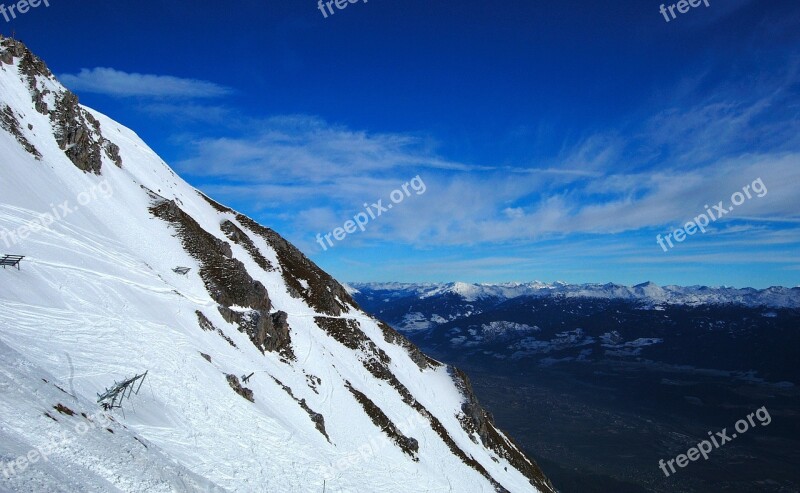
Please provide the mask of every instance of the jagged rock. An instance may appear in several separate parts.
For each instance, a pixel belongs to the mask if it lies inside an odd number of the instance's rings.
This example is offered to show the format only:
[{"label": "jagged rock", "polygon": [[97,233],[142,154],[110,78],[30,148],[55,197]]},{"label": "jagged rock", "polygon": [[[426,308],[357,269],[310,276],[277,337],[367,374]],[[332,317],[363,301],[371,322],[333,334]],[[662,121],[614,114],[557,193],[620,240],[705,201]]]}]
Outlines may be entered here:
[{"label": "jagged rock", "polygon": [[247,271],[243,263],[233,257],[230,244],[219,239],[206,231],[190,216],[180,209],[176,202],[161,199],[158,203],[150,209],[154,215],[172,224],[177,230],[186,251],[201,263],[200,275],[213,299],[218,303],[218,311],[227,322],[238,325],[240,330],[248,335],[254,345],[263,351],[277,352],[290,361],[295,359],[291,344],[291,336],[286,313],[282,312],[270,313],[272,305],[267,291],[261,282],[254,280]]},{"label": "jagged rock", "polygon": [[92,139],[91,129],[87,126],[82,117],[82,110],[79,106],[77,96],[71,93],[66,93],[57,100],[55,111],[50,115],[56,128],[56,138],[60,147],[75,165],[81,170],[99,174],[102,164],[102,159],[100,151],[100,145]]},{"label": "jagged rock", "polygon": [[483,445],[507,461],[515,468],[525,475],[532,485],[544,491],[554,491],[554,487],[546,477],[536,463],[527,459],[519,446],[498,430],[490,413],[483,409],[478,401],[468,377],[464,372],[454,367],[448,367],[448,372],[466,400],[462,405],[462,414],[458,416],[462,426],[469,435],[477,434],[480,438]]},{"label": "jagged rock", "polygon": [[312,410],[308,405],[305,399],[298,399],[293,393],[292,389],[273,376],[272,379],[293,399],[299,404],[302,409],[306,412],[318,431],[330,442],[330,439],[326,430],[324,417],[323,415]]},{"label": "jagged rock", "polygon": [[442,366],[442,363],[437,361],[423,353],[419,348],[404,336],[384,322],[379,321],[377,322],[383,333],[386,342],[403,347],[408,353],[413,362],[422,370]]},{"label": "jagged rock", "polygon": [[269,260],[267,260],[256,246],[250,237],[231,221],[226,220],[221,223],[221,229],[231,241],[242,246],[251,256],[260,267],[266,271],[273,271],[274,268]]},{"label": "jagged rock", "polygon": [[205,331],[214,331],[229,343],[229,345],[235,348],[237,347],[233,340],[228,337],[222,330],[214,326],[212,322],[201,312],[198,310],[194,313],[196,313],[200,327]]},{"label": "jagged rock", "polygon": [[51,94],[49,89],[40,86],[39,79],[54,79],[53,74],[42,60],[33,54],[21,42],[3,37],[0,41],[0,60],[6,64],[12,64],[15,58],[19,58],[20,74],[26,77],[36,111],[49,117],[54,127],[56,140],[69,159],[80,169],[86,172],[100,174],[103,153],[118,166],[122,167],[122,159],[119,153],[119,147],[103,137],[99,123],[90,113],[80,106],[78,97],[67,89],[56,95],[55,109],[49,108],[44,98]]},{"label": "jagged rock", "polygon": [[292,296],[303,299],[318,312],[333,316],[337,316],[350,311],[350,307],[357,307],[356,303],[342,286],[310,260],[299,250],[274,231],[261,225],[244,215],[238,213],[236,217],[238,222],[255,234],[263,238],[275,251],[281,268],[281,272]]},{"label": "jagged rock", "polygon": [[359,350],[361,354],[361,362],[368,371],[378,378],[389,381],[395,378],[388,366],[391,360],[384,350],[378,347],[361,329],[357,320],[325,317],[315,317],[315,323],[332,337],[350,349]]},{"label": "jagged rock", "polygon": [[290,327],[288,323],[288,314],[282,310],[271,314],[271,319],[270,346],[267,347],[268,350],[280,350],[285,347],[292,348],[289,344],[290,340]]},{"label": "jagged rock", "polygon": [[263,351],[269,351],[278,352],[287,359],[294,360],[295,356],[291,348],[291,339],[290,330],[287,320],[288,315],[284,312],[280,311],[266,317],[263,312],[255,310],[239,311],[231,309],[227,307],[219,306],[218,309],[225,320],[239,326],[241,330],[249,336],[254,345]]},{"label": "jagged rock", "polygon": [[207,232],[190,216],[180,209],[176,202],[163,199],[149,210],[156,216],[172,224],[176,229],[186,251],[201,264],[199,272],[209,292],[215,301],[224,307],[237,306],[251,308],[258,311],[269,313],[271,303],[265,286],[250,276],[242,262],[232,257],[230,245]]},{"label": "jagged rock", "polygon": [[122,159],[120,155],[120,148],[115,144],[105,139],[103,147],[104,151],[110,160],[111,159],[118,167],[122,167]]},{"label": "jagged rock", "polygon": [[25,150],[31,154],[38,160],[42,158],[41,154],[35,146],[29,142],[25,136],[21,131],[19,121],[17,117],[9,106],[5,105],[3,109],[0,113],[0,127],[11,133]]},{"label": "jagged rock", "polygon": [[203,313],[197,310],[195,312],[198,318],[198,322],[201,328],[206,331],[212,331],[216,329],[216,328],[213,324]]},{"label": "jagged rock", "polygon": [[248,388],[242,387],[238,377],[235,375],[229,374],[225,376],[227,380],[232,389],[238,394],[251,402],[254,402],[254,395],[252,390]]},{"label": "jagged rock", "polygon": [[371,400],[363,393],[354,388],[348,380],[345,385],[353,395],[376,426],[382,431],[405,453],[418,462],[417,454],[419,450],[419,445],[417,440],[413,438],[405,436],[384,412]]},{"label": "jagged rock", "polygon": [[7,65],[11,65],[13,62],[14,54],[13,50],[9,49],[7,49],[1,52],[0,53],[0,63],[6,64]]}]

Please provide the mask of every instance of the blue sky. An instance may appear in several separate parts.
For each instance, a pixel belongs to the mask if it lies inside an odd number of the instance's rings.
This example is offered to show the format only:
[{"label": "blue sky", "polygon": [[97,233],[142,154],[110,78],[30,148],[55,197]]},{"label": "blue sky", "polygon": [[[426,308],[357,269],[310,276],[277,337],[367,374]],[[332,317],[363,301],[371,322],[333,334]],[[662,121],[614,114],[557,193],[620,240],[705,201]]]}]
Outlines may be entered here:
[{"label": "blue sky", "polygon": [[[86,104],[131,127],[194,186],[282,233],[338,279],[349,281],[545,281],[728,285],[741,286],[800,285],[800,8],[796,1],[712,0],[666,22],[656,1],[588,2],[584,1],[428,2],[413,0],[359,0],[325,18],[312,0],[231,2],[52,0],[6,23],[0,16],[0,32],[16,32]],[[359,230],[324,250],[317,241],[380,199],[387,205],[391,192],[417,176],[426,185]],[[732,195],[760,178],[766,192],[752,197],[667,251],[656,242],[721,201],[727,209]]]}]

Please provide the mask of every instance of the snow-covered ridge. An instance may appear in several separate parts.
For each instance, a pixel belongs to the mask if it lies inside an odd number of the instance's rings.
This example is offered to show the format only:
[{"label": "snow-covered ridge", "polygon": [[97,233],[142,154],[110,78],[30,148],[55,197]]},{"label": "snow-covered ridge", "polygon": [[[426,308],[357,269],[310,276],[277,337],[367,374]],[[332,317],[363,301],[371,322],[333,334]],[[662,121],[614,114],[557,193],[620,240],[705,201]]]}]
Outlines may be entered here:
[{"label": "snow-covered ridge", "polygon": [[[0,270],[0,491],[220,491],[255,492],[367,491],[376,493],[432,491],[487,492],[554,491],[538,467],[511,443],[476,403],[467,382],[459,372],[427,357],[395,331],[359,310],[344,288],[273,231],[203,195],[182,180],[134,132],[80,103],[21,42],[0,38],[0,254],[26,255],[19,269]],[[100,411],[95,397],[117,381],[148,371],[143,391],[125,404],[125,414],[112,410],[115,426],[74,436],[69,444],[56,444],[53,463],[31,462],[12,470],[4,467],[42,444],[41,434],[75,427]]]},{"label": "snow-covered ridge", "polygon": [[685,287],[672,285],[663,287],[650,282],[632,286],[627,286],[610,283],[604,284],[584,284],[574,285],[561,282],[549,283],[535,281],[530,283],[470,284],[461,282],[447,283],[349,283],[350,288],[358,292],[369,291],[385,293],[386,296],[414,296],[424,299],[447,294],[457,295],[469,302],[487,298],[510,299],[525,296],[541,297],[552,296],[597,298],[639,301],[652,304],[697,305],[710,304],[734,304],[752,307],[796,308],[800,307],[800,288],[772,287],[766,289],[694,286]]}]

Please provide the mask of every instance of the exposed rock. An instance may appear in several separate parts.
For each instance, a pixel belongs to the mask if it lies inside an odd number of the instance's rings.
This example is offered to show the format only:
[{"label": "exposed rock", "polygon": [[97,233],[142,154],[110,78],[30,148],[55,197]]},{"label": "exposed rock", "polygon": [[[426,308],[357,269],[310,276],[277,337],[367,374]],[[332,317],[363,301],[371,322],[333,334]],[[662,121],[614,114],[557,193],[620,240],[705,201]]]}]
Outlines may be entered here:
[{"label": "exposed rock", "polygon": [[122,167],[122,159],[119,153],[121,149],[117,145],[107,140],[104,140],[103,147],[105,153],[110,160],[115,163],[118,167]]},{"label": "exposed rock", "polygon": [[[9,106],[6,104],[0,113],[0,127],[7,131],[16,138],[16,139],[25,150],[34,156],[37,160],[41,160],[42,156],[36,147],[27,140],[20,127],[19,121],[17,117]],[[29,129],[31,128],[29,124]]]},{"label": "exposed rock", "polygon": [[244,215],[238,213],[236,218],[239,223],[255,234],[263,238],[276,253],[280,265],[283,278],[293,296],[304,299],[310,306],[319,312],[332,316],[337,316],[350,311],[350,306],[357,307],[356,303],[341,285],[321,269],[296,248],[274,231],[261,225]]},{"label": "exposed rock", "polygon": [[80,169],[86,172],[100,174],[103,153],[118,166],[122,167],[122,160],[119,154],[119,147],[103,137],[99,123],[90,113],[80,106],[78,98],[75,94],[65,89],[60,93],[55,95],[55,108],[49,108],[44,98],[51,94],[50,90],[40,85],[40,81],[49,79],[55,80],[53,74],[42,60],[33,54],[21,42],[3,37],[0,41],[0,62],[11,65],[18,57],[20,74],[26,78],[36,111],[49,117],[53,125],[56,140],[69,159]]},{"label": "exposed rock", "polygon": [[462,371],[453,367],[448,367],[448,371],[465,399],[459,419],[465,431],[470,435],[477,434],[480,438],[484,446],[506,460],[529,479],[532,485],[543,491],[556,491],[553,486],[540,469],[537,464],[526,457],[519,446],[497,429],[490,414],[482,408],[475,395],[467,375]]},{"label": "exposed rock", "polygon": [[229,343],[232,347],[236,348],[237,347],[233,340],[229,337],[220,329],[214,326],[212,322],[201,312],[198,310],[195,312],[198,318],[198,322],[201,328],[206,331],[214,331]]},{"label": "exposed rock", "polygon": [[198,322],[201,328],[205,331],[212,331],[216,329],[216,328],[213,324],[203,313],[197,310],[195,312],[198,318]]},{"label": "exposed rock", "polygon": [[419,450],[419,445],[416,439],[405,436],[384,412],[372,401],[364,394],[353,387],[348,380],[345,385],[353,395],[376,426],[384,433],[405,453],[411,457],[416,461],[419,461],[417,454]]},{"label": "exposed rock", "polygon": [[233,257],[230,245],[207,232],[190,216],[180,209],[177,203],[161,198],[150,210],[155,216],[172,224],[176,229],[186,251],[201,264],[199,272],[209,293],[218,304],[218,310],[226,321],[237,325],[241,331],[247,334],[255,346],[261,350],[277,352],[283,357],[289,360],[296,360],[291,345],[291,336],[286,314],[282,312],[270,313],[272,305],[265,287],[250,276],[242,262]]},{"label": "exposed rock", "polygon": [[251,256],[258,265],[267,272],[275,270],[270,261],[266,259],[247,234],[246,234],[232,222],[228,220],[222,222],[221,227],[222,230],[231,241],[242,246]]},{"label": "exposed rock", "polygon": [[228,213],[235,214],[235,211],[215,201],[201,192],[197,191],[198,194],[206,201],[216,210],[221,213]]},{"label": "exposed rock", "polygon": [[410,391],[397,378],[391,371],[389,367],[391,360],[383,350],[377,347],[373,341],[361,331],[359,324],[356,320],[324,317],[315,317],[315,322],[332,337],[347,347],[354,350],[360,350],[366,358],[361,360],[365,368],[375,377],[385,381],[397,391],[405,403],[414,409],[425,419],[430,423],[432,428],[446,444],[453,454],[460,458],[463,462],[476,470],[489,480],[498,492],[506,491],[491,476],[482,465],[466,454],[456,443],[439,420],[414,398]]},{"label": "exposed rock", "polygon": [[12,39],[4,37],[0,34],[0,63],[8,65],[12,65],[15,57],[21,58],[26,50],[24,45]]},{"label": "exposed rock", "polygon": [[[350,311],[350,307],[357,307],[356,303],[342,286],[310,260],[305,255],[274,231],[259,224],[248,217],[238,213],[201,193],[201,197],[219,212],[234,214],[239,224],[264,240],[276,252],[282,276],[287,285],[287,289],[292,296],[303,299],[309,303],[311,307],[321,313],[332,316],[337,316]],[[261,267],[267,266],[266,270],[275,270],[275,266],[265,258],[252,242],[252,238],[230,221],[225,221],[221,227],[230,239],[246,248]]]},{"label": "exposed rock", "polygon": [[99,174],[102,164],[102,157],[99,144],[92,139],[92,132],[83,117],[83,111],[79,106],[77,96],[71,93],[65,93],[57,101],[55,110],[51,115],[55,128],[55,136],[60,147],[75,165],[83,171]]},{"label": "exposed rock", "polygon": [[225,376],[227,380],[232,389],[238,394],[251,402],[254,402],[254,395],[251,389],[243,387],[240,382],[238,377],[235,375],[229,374]]},{"label": "exposed rock", "polygon": [[296,360],[290,344],[291,340],[290,327],[288,323],[288,313],[281,311],[277,311],[271,315],[272,329],[269,333],[270,339],[270,343],[266,346],[267,350],[274,351],[278,351],[283,355],[292,360]]},{"label": "exposed rock", "polygon": [[[26,77],[28,84],[30,90],[38,93],[41,91],[38,85],[37,78],[48,79],[54,79],[53,75],[42,59],[30,52],[24,44],[14,39],[4,38],[0,44],[5,51],[5,56],[4,63],[13,64],[13,58],[20,58],[19,65],[20,73]],[[39,99],[40,94],[35,94],[35,99]],[[12,56],[8,57],[9,53]],[[46,112],[41,114],[47,114]]]},{"label": "exposed rock", "polygon": [[0,35],[0,62],[9,65],[13,64],[15,57],[19,59],[19,66],[20,72],[25,78],[28,84],[32,97],[36,111],[44,115],[49,115],[49,109],[44,101],[45,96],[51,93],[48,89],[39,88],[37,78],[47,79],[48,78],[53,78],[53,75],[41,59],[29,51],[24,44],[14,39],[4,38]]},{"label": "exposed rock", "polygon": [[69,416],[74,416],[76,413],[67,407],[60,403],[55,406],[53,406],[53,410],[54,409],[60,413]]},{"label": "exposed rock", "polygon": [[321,414],[313,411],[308,405],[305,399],[300,399],[296,398],[291,388],[283,384],[281,381],[274,377],[271,378],[293,399],[297,402],[300,406],[309,416],[311,420],[315,425],[316,429],[330,442],[330,439],[326,430],[324,416]]},{"label": "exposed rock", "polygon": [[437,361],[423,353],[419,348],[404,336],[385,323],[378,320],[377,322],[383,333],[385,341],[404,348],[408,353],[413,362],[422,370],[439,367],[443,364]]},{"label": "exposed rock", "polygon": [[230,246],[204,230],[192,217],[187,214],[173,201],[162,200],[149,209],[155,216],[172,224],[176,229],[186,251],[201,264],[199,273],[213,299],[224,307],[238,306],[250,308],[268,314],[271,304],[266,288],[258,281],[253,280],[241,262],[232,257]]},{"label": "exposed rock", "polygon": [[307,386],[308,385],[316,394],[320,394],[319,393],[318,387],[321,385],[322,381],[319,377],[312,375],[306,375]]},{"label": "exposed rock", "polygon": [[249,336],[254,345],[263,351],[277,352],[289,360],[296,360],[291,345],[291,339],[290,328],[287,321],[288,316],[285,312],[279,311],[265,317],[264,311],[252,310],[240,311],[221,306],[217,307],[225,320],[238,325],[241,330]]},{"label": "exposed rock", "polygon": [[360,359],[365,368],[378,378],[389,381],[393,376],[388,366],[391,361],[390,357],[369,338],[361,329],[357,320],[325,317],[315,317],[315,323],[329,335],[350,349],[360,351],[361,355]]}]

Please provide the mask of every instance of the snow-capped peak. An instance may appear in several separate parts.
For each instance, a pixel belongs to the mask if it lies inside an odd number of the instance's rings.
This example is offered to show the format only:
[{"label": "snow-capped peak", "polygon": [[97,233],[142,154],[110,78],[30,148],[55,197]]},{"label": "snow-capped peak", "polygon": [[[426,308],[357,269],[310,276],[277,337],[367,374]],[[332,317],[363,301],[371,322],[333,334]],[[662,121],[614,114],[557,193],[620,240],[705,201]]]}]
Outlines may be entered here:
[{"label": "snow-capped peak", "polygon": [[559,296],[633,300],[654,304],[681,304],[690,305],[713,304],[736,304],[753,307],[759,306],[770,307],[800,307],[800,288],[772,287],[765,289],[719,287],[715,288],[703,286],[660,286],[652,282],[647,282],[630,287],[613,283],[599,284],[569,284],[562,282],[546,283],[535,281],[530,283],[470,284],[461,282],[437,284],[365,283],[356,283],[352,285],[360,290],[369,289],[373,291],[403,291],[423,299],[447,293],[458,295],[468,302],[487,298],[510,299],[525,296]]}]

